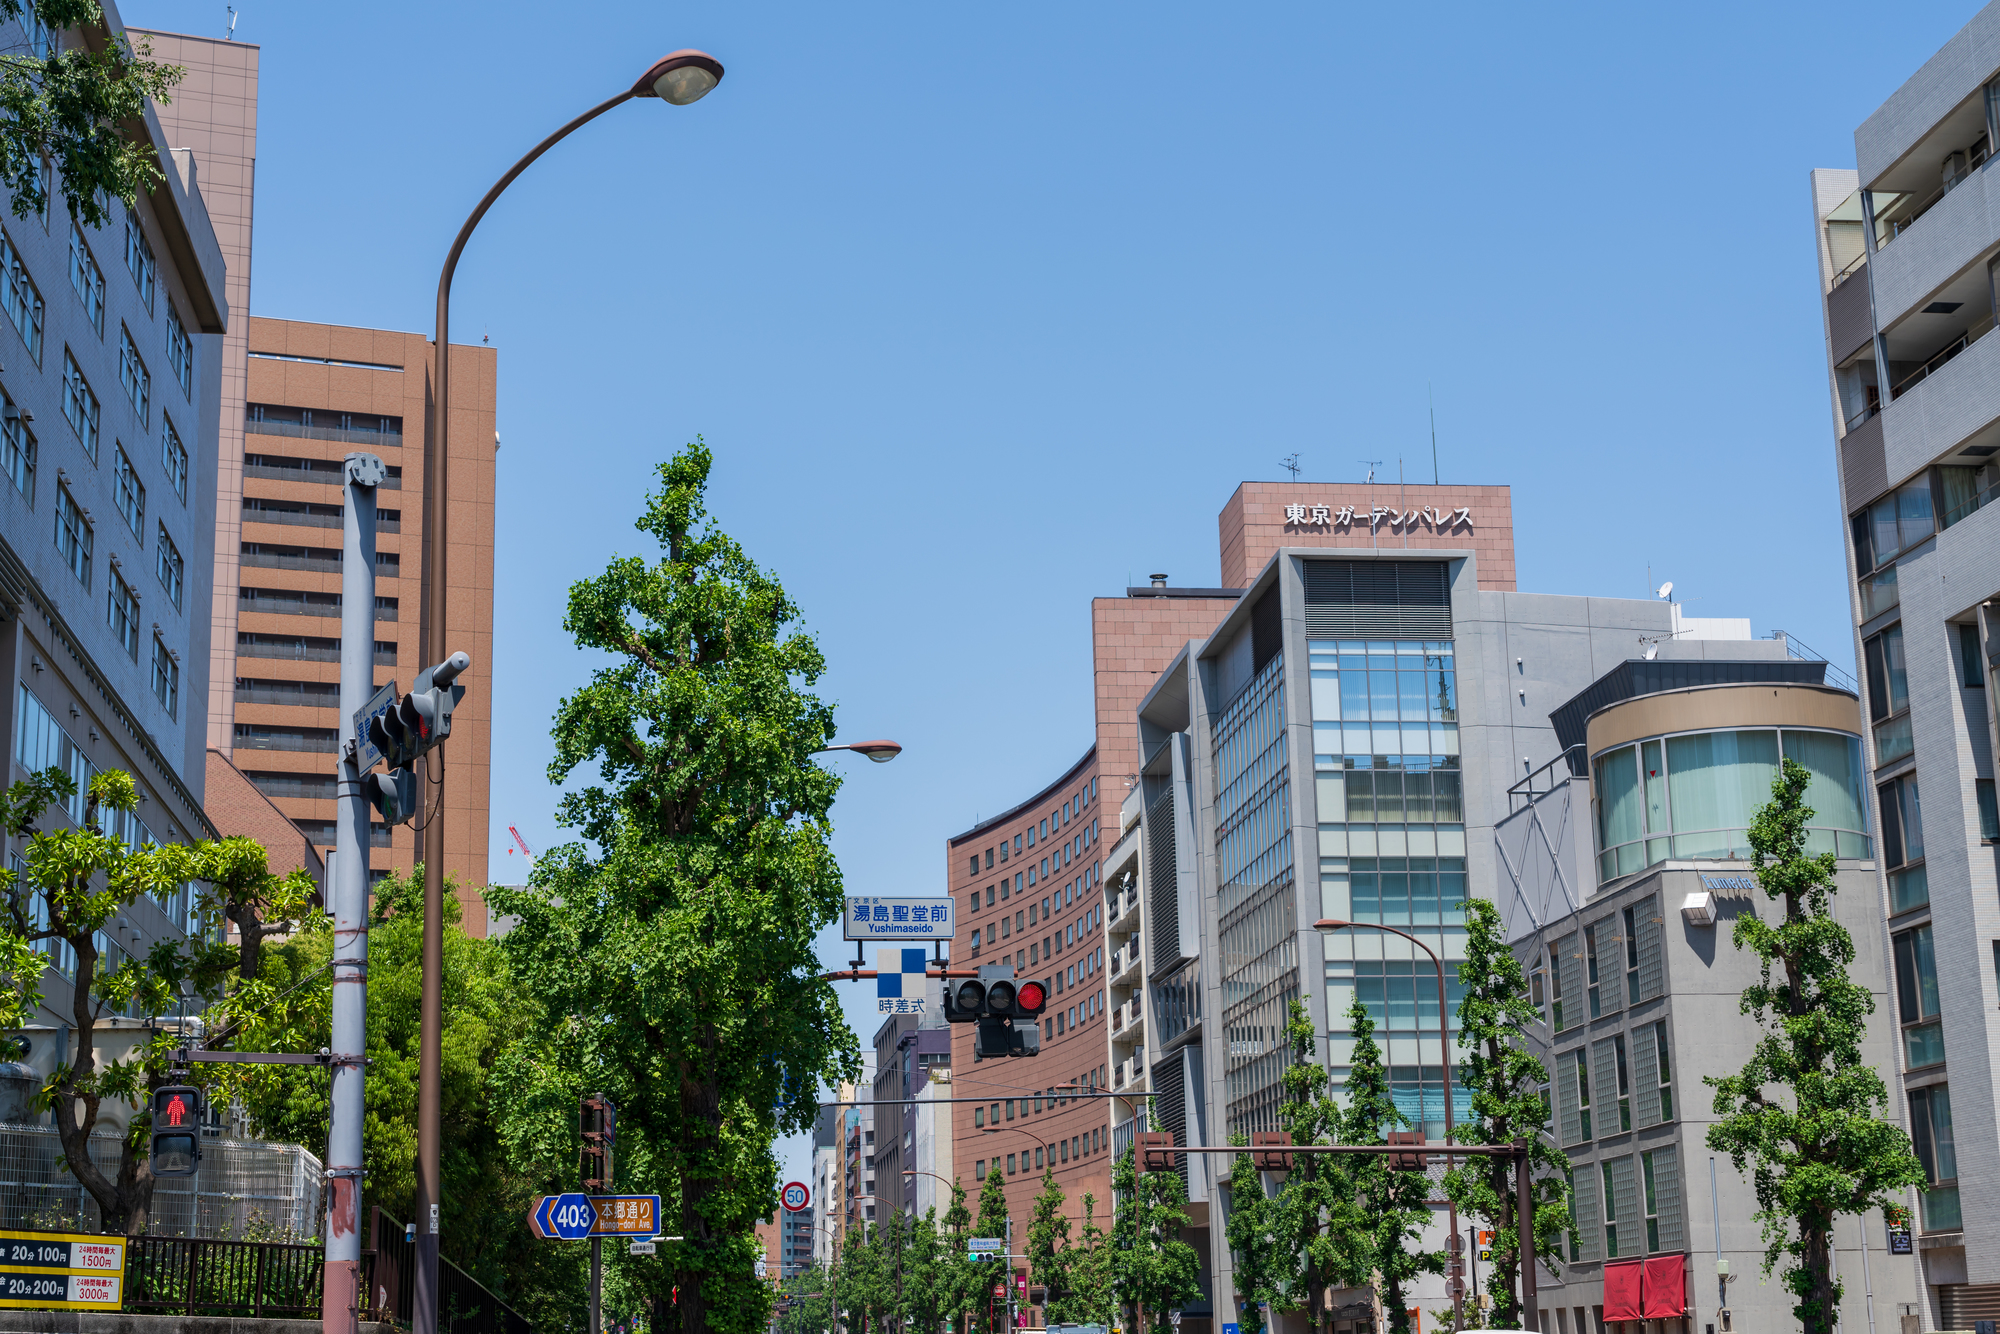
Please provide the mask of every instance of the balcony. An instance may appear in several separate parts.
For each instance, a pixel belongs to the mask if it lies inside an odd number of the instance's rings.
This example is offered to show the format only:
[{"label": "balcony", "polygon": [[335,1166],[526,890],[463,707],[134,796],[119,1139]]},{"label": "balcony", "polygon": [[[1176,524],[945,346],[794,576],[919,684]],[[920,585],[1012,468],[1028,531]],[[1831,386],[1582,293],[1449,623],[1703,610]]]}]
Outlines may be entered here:
[{"label": "balcony", "polygon": [[1123,982],[1137,982],[1140,946],[1139,936],[1134,936],[1127,944],[1111,953],[1108,962],[1108,981],[1114,985]]},{"label": "balcony", "polygon": [[1119,1062],[1114,1071],[1114,1087],[1123,1088],[1144,1082],[1146,1076],[1145,1053],[1143,1048],[1137,1048],[1130,1057]]},{"label": "balcony", "polygon": [[1107,924],[1115,927],[1130,913],[1135,912],[1137,907],[1137,895],[1135,891],[1122,891],[1111,897],[1107,913]]},{"label": "balcony", "polygon": [[1990,192],[2000,187],[2000,178],[1990,171],[1984,97],[1974,97],[1939,122],[1920,142],[1867,184],[1867,227],[1873,230],[1875,253],[1868,266],[1875,307],[1886,326],[1930,300],[1930,295],[1989,247],[1995,236]]},{"label": "balcony", "polygon": [[1134,995],[1131,999],[1113,1009],[1110,1017],[1112,1035],[1122,1039],[1128,1039],[1143,1032],[1144,1023],[1144,1006],[1142,996]]}]

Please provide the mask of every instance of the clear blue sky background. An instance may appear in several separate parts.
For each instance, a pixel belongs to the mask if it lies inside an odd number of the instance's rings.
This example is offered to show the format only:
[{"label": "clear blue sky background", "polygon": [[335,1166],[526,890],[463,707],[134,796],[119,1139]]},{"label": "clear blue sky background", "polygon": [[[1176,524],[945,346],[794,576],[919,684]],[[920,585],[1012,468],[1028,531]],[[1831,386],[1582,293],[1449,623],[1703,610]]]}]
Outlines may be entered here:
[{"label": "clear blue sky background", "polygon": [[[728,66],[722,87],[693,108],[630,104],[584,130],[521,179],[485,222],[459,271],[454,338],[500,349],[493,869],[506,879],[508,823],[540,850],[561,840],[545,775],[553,705],[590,667],[558,630],[567,585],[619,554],[652,553],[630,524],[658,461],[699,432],[717,451],[711,509],[804,607],[832,665],[824,686],[847,737],[892,736],[909,749],[886,768],[857,763],[836,813],[842,866],[854,892],[931,892],[943,886],[945,838],[1044,785],[1090,744],[1089,601],[1155,569],[1195,585],[1217,580],[1215,514],[1242,478],[1272,478],[1295,450],[1308,480],[1358,480],[1365,457],[1429,476],[1428,385],[1446,481],[1512,484],[1523,590],[1643,596],[1649,563],[1698,616],[1746,615],[1851,665],[1807,171],[1853,164],[1852,129],[1977,10],[1971,3],[1670,6],[655,4],[244,4],[236,35],[263,48],[252,311],[259,315],[429,331],[438,263],[468,208],[522,150],[677,46],[706,48]],[[221,1],[126,0],[129,24],[222,35]],[[872,1000],[853,987],[852,1022],[865,1044],[875,1028]]]}]

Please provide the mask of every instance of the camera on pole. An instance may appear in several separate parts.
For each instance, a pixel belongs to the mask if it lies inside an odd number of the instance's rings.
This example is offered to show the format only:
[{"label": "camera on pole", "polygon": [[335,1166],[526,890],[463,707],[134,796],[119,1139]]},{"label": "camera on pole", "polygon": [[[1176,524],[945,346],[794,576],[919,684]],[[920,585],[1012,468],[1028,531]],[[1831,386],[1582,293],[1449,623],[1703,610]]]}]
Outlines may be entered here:
[{"label": "camera on pole", "polygon": [[200,1094],[198,1089],[184,1085],[168,1085],[155,1090],[152,1095],[151,1170],[155,1177],[180,1177],[194,1175],[200,1158]]},{"label": "camera on pole", "polygon": [[615,1142],[616,1106],[605,1094],[597,1093],[580,1099],[581,1163],[580,1177],[583,1190],[602,1193],[612,1190],[613,1166],[613,1150]]},{"label": "camera on pole", "polygon": [[944,990],[944,1006],[948,1023],[977,1023],[976,1052],[981,1059],[1038,1055],[1041,1037],[1040,1017],[1050,993],[1048,982],[1040,980],[1015,981],[1011,964],[982,966],[980,978],[966,980]]}]

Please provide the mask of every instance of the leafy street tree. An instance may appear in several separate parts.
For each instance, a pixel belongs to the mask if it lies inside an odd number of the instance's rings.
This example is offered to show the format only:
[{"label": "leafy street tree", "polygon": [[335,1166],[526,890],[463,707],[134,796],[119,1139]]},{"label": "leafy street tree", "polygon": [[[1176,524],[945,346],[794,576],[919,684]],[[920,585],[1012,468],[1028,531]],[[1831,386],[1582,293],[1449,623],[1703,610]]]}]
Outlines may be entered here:
[{"label": "leafy street tree", "polygon": [[[981,1190],[977,1235],[990,1238],[1006,1238],[1008,1215],[1004,1176],[1000,1160],[996,1154]],[[974,1310],[976,1314],[990,1314],[990,1327],[997,1330],[1004,1327],[1004,1308],[991,1296],[990,1286],[1011,1272],[1012,1263],[1009,1259],[998,1266],[978,1270]]]},{"label": "leafy street tree", "polygon": [[[1232,1160],[1229,1177],[1229,1209],[1225,1235],[1234,1259],[1235,1288],[1238,1298],[1237,1317],[1242,1334],[1262,1334],[1265,1303],[1279,1308],[1290,1287],[1286,1280],[1293,1272],[1288,1255],[1281,1254],[1277,1228],[1278,1202],[1266,1195],[1262,1177],[1249,1153],[1239,1154]],[[1232,1136],[1232,1143],[1244,1143],[1243,1135]]]},{"label": "leafy street tree", "polygon": [[1117,1306],[1114,1288],[1116,1251],[1108,1244],[1109,1238],[1095,1220],[1095,1196],[1087,1192],[1082,1198],[1084,1214],[1079,1241],[1071,1251],[1066,1271],[1068,1291],[1061,1303],[1051,1309],[1050,1316],[1068,1323],[1097,1324],[1109,1327],[1114,1321]]},{"label": "leafy street tree", "polygon": [[787,1279],[781,1284],[778,1323],[779,1334],[826,1334],[833,1326],[833,1309],[831,1295],[832,1276],[824,1266],[816,1264],[806,1270]]},{"label": "leafy street tree", "polygon": [[[0,870],[5,910],[0,919],[0,961],[9,982],[0,1009],[17,1029],[41,1002],[44,952],[67,967],[74,1056],[60,1064],[41,1095],[52,1109],[67,1166],[94,1199],[107,1231],[144,1231],[154,1186],[147,1147],[151,1116],[144,1109],[131,1118],[114,1175],[107,1175],[89,1155],[89,1141],[110,1102],[146,1108],[152,1090],[167,1082],[168,1056],[178,1037],[152,1022],[180,1007],[184,982],[208,1005],[216,1046],[272,996],[258,976],[265,925],[297,922],[317,888],[304,871],[282,879],[269,873],[262,847],[245,838],[162,845],[146,840],[134,815],[139,795],[131,775],[117,770],[97,773],[81,793],[72,777],[51,767],[9,787],[1,816],[8,836],[29,838],[21,871]],[[157,940],[144,958],[100,951],[99,932],[114,918],[149,896],[176,915],[191,913],[206,923],[228,916],[249,926],[237,947],[203,938]],[[99,1065],[100,1024],[114,1013],[149,1022],[146,1034],[125,1053]],[[42,828],[58,815],[68,827]]]},{"label": "leafy street tree", "polygon": [[966,1203],[967,1191],[955,1176],[952,1183],[952,1199],[943,1220],[941,1241],[945,1249],[944,1271],[947,1277],[950,1308],[947,1313],[957,1334],[968,1334],[973,1311],[985,1309],[979,1299],[982,1277],[969,1259],[972,1217]]},{"label": "leafy street tree", "polygon": [[1708,1147],[1729,1154],[1739,1172],[1751,1171],[1766,1245],[1765,1273],[1788,1257],[1781,1276],[1806,1334],[1832,1334],[1843,1286],[1832,1274],[1832,1231],[1837,1216],[1896,1206],[1895,1193],[1926,1180],[1903,1130],[1881,1116],[1888,1099],[1882,1078],[1863,1058],[1861,1046],[1873,1002],[1869,990],[1847,976],[1856,953],[1851,936],[1831,914],[1837,862],[1833,853],[1808,854],[1805,831],[1815,812],[1804,802],[1811,771],[1787,757],[1772,784],[1772,800],[1757,813],[1748,835],[1760,888],[1783,912],[1776,923],[1747,912],[1736,918],[1732,942],[1758,957],[1761,979],[1743,992],[1739,1008],[1763,1029],[1750,1059],[1738,1074],[1704,1079],[1713,1087],[1716,1121],[1707,1134]]},{"label": "leafy street tree", "polygon": [[1124,1202],[1113,1218],[1113,1287],[1120,1305],[1133,1311],[1125,1328],[1137,1330],[1145,1320],[1157,1334],[1167,1334],[1171,1329],[1169,1313],[1198,1295],[1199,1260],[1193,1249],[1179,1235],[1189,1223],[1185,1182],[1175,1169],[1136,1172],[1136,1145],[1113,1164],[1113,1195]]},{"label": "leafy street tree", "polygon": [[888,1301],[888,1289],[884,1279],[883,1247],[879,1228],[861,1222],[846,1233],[837,1261],[836,1305],[850,1334],[866,1334],[871,1328],[871,1320],[879,1320]]},{"label": "leafy street tree", "polygon": [[1069,1221],[1064,1211],[1066,1194],[1057,1182],[1051,1166],[1045,1168],[1042,1191],[1034,1201],[1033,1213],[1027,1227],[1025,1252],[1029,1263],[1029,1284],[1044,1289],[1044,1307],[1053,1310],[1063,1304],[1069,1288],[1069,1268],[1072,1258],[1070,1250]]},{"label": "leafy street tree", "polygon": [[[541,1190],[574,1189],[573,1164],[559,1178],[526,1175],[508,1160],[494,1099],[493,1066],[504,1051],[534,1029],[539,1007],[511,974],[498,941],[475,938],[463,931],[458,897],[444,895],[442,1242],[445,1255],[542,1327],[580,1321],[586,1295],[579,1267],[563,1248],[536,1241],[519,1222]],[[390,874],[374,886],[370,928],[367,1052],[363,1138],[368,1204],[379,1205],[396,1221],[412,1218],[416,1135],[416,1086],[420,1016],[422,867],[412,875]],[[269,989],[290,994],[247,1018],[238,1040],[253,1050],[315,1051],[328,1044],[333,934],[326,916],[314,913],[276,950],[266,952],[260,977]],[[240,1089],[253,1125],[267,1137],[308,1145],[325,1144],[327,1132],[326,1074],[315,1067],[259,1067]],[[627,1280],[625,1257],[615,1256],[605,1284],[614,1295]]]},{"label": "leafy street tree", "polygon": [[514,976],[541,1000],[545,1020],[500,1061],[496,1083],[511,1152],[523,1170],[564,1171],[573,1161],[576,1096],[601,1089],[619,1105],[620,1184],[658,1191],[679,1235],[659,1273],[682,1331],[751,1334],[767,1324],[770,1289],[754,1277],[754,1224],[777,1194],[776,1136],[810,1128],[819,1082],[858,1075],[860,1055],[832,984],[821,980],[815,939],[841,912],[841,878],[828,845],[837,778],[811,758],[833,738],[832,709],[809,692],[825,663],[779,583],[709,521],[701,505],[712,456],[698,441],[665,464],[638,526],[660,544],[658,560],[624,557],[571,589],[565,627],[580,648],[610,659],[558,707],[549,777],[559,784],[593,761],[598,779],[564,797],[559,817],[583,839],[544,854],[527,889],[491,889],[488,902],[521,921],[501,942]]},{"label": "leafy street tree", "polygon": [[[1406,1334],[1410,1327],[1405,1287],[1418,1273],[1443,1273],[1443,1251],[1421,1252],[1416,1246],[1431,1216],[1427,1206],[1428,1180],[1423,1172],[1398,1168],[1391,1155],[1355,1155],[1353,1168],[1354,1233],[1367,1247],[1389,1330]],[[1355,1037],[1347,1084],[1348,1105],[1343,1120],[1343,1142],[1358,1145],[1385,1145],[1388,1130],[1408,1124],[1393,1102],[1379,1046],[1373,1039],[1374,1022],[1357,996],[1349,1011],[1349,1026]]]},{"label": "leafy street tree", "polygon": [[910,1330],[932,1334],[957,1313],[958,1305],[954,1291],[954,1267],[951,1254],[952,1240],[940,1231],[933,1207],[921,1218],[913,1221],[908,1248],[905,1255],[902,1312]]},{"label": "leafy street tree", "polygon": [[[1312,1328],[1321,1327],[1327,1288],[1365,1286],[1375,1265],[1367,1234],[1359,1227],[1355,1199],[1357,1176],[1350,1156],[1302,1154],[1295,1157],[1282,1191],[1270,1211],[1274,1252],[1269,1259],[1252,1258],[1253,1285],[1270,1290],[1273,1311],[1308,1309]],[[1293,1056],[1282,1077],[1286,1096],[1279,1113],[1296,1146],[1344,1143],[1345,1116],[1331,1094],[1329,1073],[1316,1057],[1315,1028],[1303,1001],[1291,1002],[1285,1035]]]},{"label": "leafy street tree", "polygon": [[[1520,963],[1507,943],[1500,915],[1493,903],[1475,898],[1462,905],[1467,916],[1465,958],[1458,969],[1463,995],[1458,1011],[1461,1050],[1454,1073],[1472,1095],[1472,1118],[1453,1127],[1456,1143],[1504,1146],[1525,1138],[1530,1143],[1535,1249],[1551,1276],[1560,1277],[1556,1250],[1560,1235],[1571,1227],[1567,1191],[1568,1158],[1541,1130],[1548,1114],[1539,1089],[1545,1072],[1525,1044],[1529,1030],[1541,1026]],[[1493,1309],[1484,1322],[1499,1328],[1521,1328],[1517,1287],[1520,1265],[1516,1163],[1506,1158],[1478,1158],[1446,1172],[1444,1191],[1459,1209],[1493,1232],[1491,1261],[1484,1274]]]},{"label": "leafy street tree", "polygon": [[128,207],[165,178],[157,150],[147,138],[129,136],[126,126],[143,122],[147,101],[165,102],[186,71],[146,59],[151,52],[143,41],[136,50],[123,36],[110,33],[101,5],[94,0],[0,0],[0,20],[19,20],[34,38],[28,49],[0,56],[0,185],[11,194],[13,215],[21,219],[48,209],[51,177],[58,177],[69,211],[89,226],[99,228],[111,220],[107,201],[115,197]]}]

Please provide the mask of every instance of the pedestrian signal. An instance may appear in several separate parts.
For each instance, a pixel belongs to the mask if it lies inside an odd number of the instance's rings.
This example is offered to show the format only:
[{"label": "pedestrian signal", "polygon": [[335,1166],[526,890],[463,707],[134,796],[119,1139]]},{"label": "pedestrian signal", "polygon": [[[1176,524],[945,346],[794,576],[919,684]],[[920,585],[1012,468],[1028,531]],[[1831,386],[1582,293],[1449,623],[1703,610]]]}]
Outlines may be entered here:
[{"label": "pedestrian signal", "polygon": [[200,1158],[200,1091],[192,1086],[173,1085],[156,1089],[152,1096],[151,1170],[155,1177],[177,1177],[194,1175]]}]

